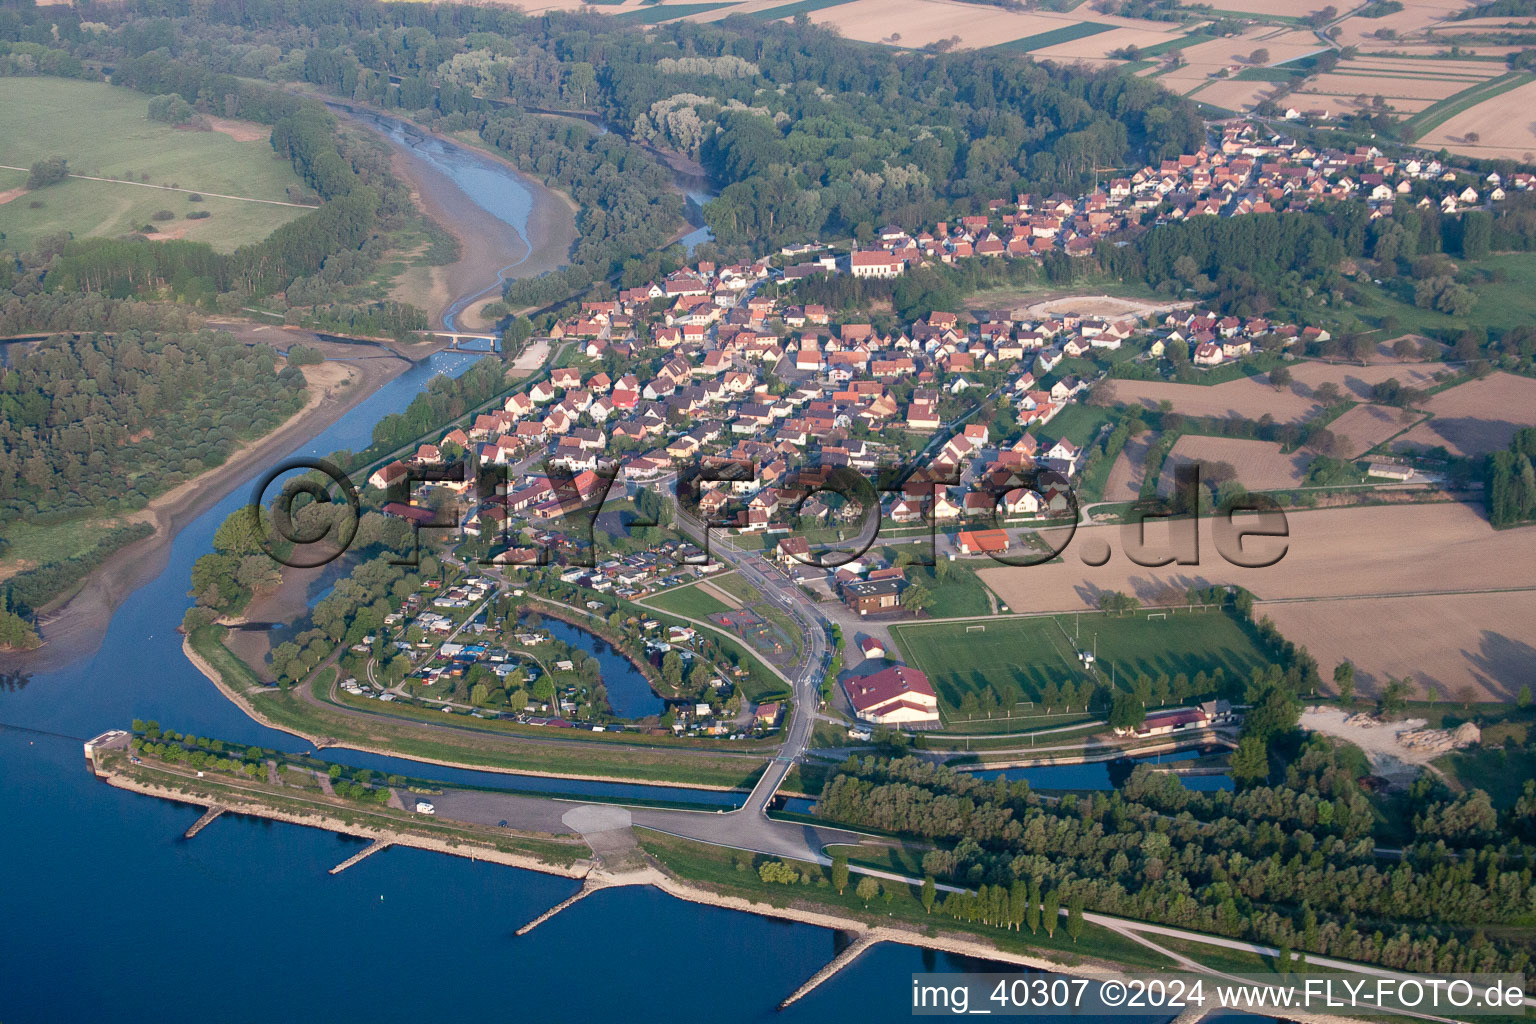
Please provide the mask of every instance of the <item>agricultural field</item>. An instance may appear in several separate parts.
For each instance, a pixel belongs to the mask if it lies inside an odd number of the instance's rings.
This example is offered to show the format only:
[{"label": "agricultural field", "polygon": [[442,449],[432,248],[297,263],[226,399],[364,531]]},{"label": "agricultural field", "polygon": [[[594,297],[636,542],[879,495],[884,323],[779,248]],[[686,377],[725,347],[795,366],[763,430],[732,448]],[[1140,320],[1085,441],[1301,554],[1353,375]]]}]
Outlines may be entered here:
[{"label": "agricultural field", "polygon": [[1425,687],[1433,687],[1437,699],[1455,698],[1462,687],[1471,686],[1480,701],[1512,702],[1521,685],[1529,684],[1536,651],[1526,639],[1536,618],[1536,592],[1310,601],[1258,605],[1255,613],[1269,616],[1289,640],[1304,645],[1319,660],[1324,678],[1330,680],[1332,667],[1345,659],[1355,663],[1358,692],[1369,697],[1379,692],[1390,677],[1412,677],[1419,697],[1429,697]]},{"label": "agricultural field", "polygon": [[1396,446],[1430,448],[1442,446],[1455,455],[1482,455],[1508,447],[1518,428],[1536,426],[1536,381],[1503,373],[1496,374],[1455,386],[1433,395],[1423,407],[1432,416],[1400,438]]},{"label": "agricultural field", "polygon": [[1393,378],[1405,387],[1422,388],[1432,385],[1439,378],[1450,372],[1442,366],[1419,364],[1401,364],[1373,363],[1364,366],[1316,361],[1306,361],[1292,367],[1293,382],[1302,386],[1310,392],[1325,383],[1334,383],[1347,398],[1370,399],[1374,386]]},{"label": "agricultural field", "polygon": [[1147,456],[1156,436],[1150,432],[1144,432],[1128,439],[1124,448],[1112,467],[1105,486],[1103,500],[1110,501],[1126,501],[1139,499],[1145,474]]},{"label": "agricultural field", "polygon": [[[1006,706],[1023,699],[1041,704],[1045,685],[1072,681],[1074,685],[1108,683],[1112,675],[1123,683],[1141,675],[1209,673],[1219,667],[1228,675],[1247,676],[1252,667],[1267,661],[1240,624],[1221,611],[1183,611],[1117,616],[1093,614],[993,619],[983,623],[902,624],[891,630],[905,661],[929,675],[946,714],[954,714],[968,694],[998,693]],[[1081,665],[1076,651],[1096,649],[1096,672]]]},{"label": "agricultural field", "polygon": [[[1134,528],[1102,525],[1080,527],[1060,561],[1028,567],[988,567],[977,574],[1015,612],[1069,611],[1095,607],[1102,591],[1119,591],[1150,602],[1179,597],[1190,587],[1234,584],[1247,588],[1261,600],[1325,597],[1377,597],[1425,592],[1465,592],[1529,587],[1532,534],[1526,530],[1493,530],[1477,508],[1449,503],[1383,506],[1286,512],[1287,539],[1252,537],[1245,543],[1246,560],[1284,553],[1272,566],[1254,567],[1233,566],[1218,552],[1213,531],[1217,518],[1199,519],[1199,565],[1147,568],[1133,563],[1125,554],[1127,537],[1134,539]],[[1146,524],[1146,546],[1152,553],[1167,549],[1168,523]],[[1084,565],[1084,555],[1101,554],[1107,545],[1111,557],[1102,567]],[[1399,621],[1387,624],[1388,632],[1422,630],[1425,624]]]},{"label": "agricultural field", "polygon": [[1492,95],[1465,109],[1455,113],[1421,137],[1418,143],[1431,147],[1443,146],[1455,152],[1482,158],[1507,158],[1529,161],[1536,150],[1536,117],[1532,113],[1536,106],[1536,81],[1527,76],[1524,82],[1511,89]]},{"label": "agricultural field", "polygon": [[[1218,110],[1243,113],[1294,84],[1300,87],[1289,102],[1306,111],[1324,110],[1333,115],[1371,106],[1379,95],[1385,110],[1409,120],[1411,133],[1430,133],[1423,141],[1479,156],[1518,156],[1536,148],[1536,124],[1520,117],[1534,94],[1516,87],[1531,76],[1509,74],[1502,58],[1519,48],[1517,18],[1450,21],[1474,0],[1406,0],[1403,10],[1372,18],[1350,8],[1327,28],[1335,48],[1352,47],[1352,56],[1322,76],[1306,79],[1313,57],[1330,48],[1305,21],[1328,6],[1319,0],[1229,0],[1213,5],[1184,0],[1190,9],[1181,21],[1156,21],[1108,15],[1085,3],[1064,11],[1018,9],[961,0],[660,0],[596,0],[592,9],[638,25],[673,21],[714,22],[737,16],[763,21],[803,16],[853,39],[901,48],[992,48],[1044,60],[1108,67],[1121,65]],[[518,0],[517,6],[530,14],[587,8],[583,0]],[[1245,25],[1229,36],[1206,31],[1217,16],[1239,19]],[[1458,57],[1448,56],[1452,44],[1463,47]]]},{"label": "agricultural field", "polygon": [[1173,494],[1175,475],[1179,466],[1195,463],[1203,466],[1203,479],[1210,479],[1207,467],[1217,463],[1230,464],[1235,471],[1235,479],[1250,491],[1281,490],[1302,484],[1312,456],[1303,451],[1286,454],[1277,443],[1257,440],[1196,435],[1185,435],[1176,442],[1163,463],[1158,482],[1158,493],[1164,495]]},{"label": "agricultural field", "polygon": [[1348,439],[1345,458],[1355,458],[1374,448],[1407,429],[1414,421],[1420,418],[1419,413],[1409,413],[1409,419],[1405,421],[1403,410],[1379,405],[1363,404],[1354,407],[1327,425],[1329,429],[1336,437]]},{"label": "agricultural field", "polygon": [[[78,237],[124,235],[151,224],[156,230],[151,238],[204,240],[223,252],[261,239],[280,225],[303,214],[309,208],[294,202],[310,194],[285,160],[278,159],[266,141],[265,128],[214,119],[207,130],[183,130],[147,119],[148,96],[104,84],[54,78],[0,77],[0,162],[13,169],[0,169],[0,227],[7,249],[28,249],[39,237],[67,231]],[[125,180],[88,180],[78,177],[32,192],[24,191],[28,166],[53,155],[66,157],[72,174]],[[207,219],[187,219],[192,212],[207,212]]]},{"label": "agricultural field", "polygon": [[[1278,389],[1269,384],[1266,377],[1244,377],[1214,385],[1190,384],[1160,381],[1116,380],[1112,383],[1114,398],[1121,403],[1141,402],[1148,409],[1157,409],[1163,401],[1171,402],[1174,411],[1186,416],[1260,418],[1267,414],[1279,422],[1301,422],[1316,414],[1321,408],[1310,396],[1293,386]],[[1292,372],[1299,377],[1300,367]]]},{"label": "agricultural field", "polygon": [[[1208,101],[1203,86],[1214,88],[1231,80],[1224,77],[1299,59],[1322,49],[1323,43],[1307,31],[1259,24],[1234,36],[1209,38],[1164,55],[1159,65],[1140,72],[1143,76],[1156,78],[1160,84],[1177,93],[1192,94],[1199,90],[1197,98]],[[1247,84],[1269,86],[1268,82],[1253,82]]]}]

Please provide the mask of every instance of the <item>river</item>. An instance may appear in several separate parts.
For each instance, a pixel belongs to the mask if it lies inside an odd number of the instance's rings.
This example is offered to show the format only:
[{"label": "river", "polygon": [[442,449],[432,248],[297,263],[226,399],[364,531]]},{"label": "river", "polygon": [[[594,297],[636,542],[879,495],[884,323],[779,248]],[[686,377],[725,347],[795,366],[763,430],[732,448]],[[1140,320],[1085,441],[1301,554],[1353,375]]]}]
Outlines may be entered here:
[{"label": "river", "polygon": [[[400,848],[372,857],[337,877],[326,871],[359,846],[329,832],[228,815],[190,841],[177,838],[198,816],[197,809],[124,792],[95,781],[82,759],[82,739],[135,718],[157,719],[168,728],[294,752],[307,745],[248,719],[183,658],[177,627],[187,607],[189,570],[223,519],[247,498],[247,483],[183,527],[171,543],[165,568],[117,607],[94,654],[0,692],[0,777],[5,778],[5,824],[0,829],[0,924],[11,937],[0,982],[0,1018],[8,1023],[61,1021],[270,1021],[314,1018],[384,1022],[524,1019],[536,1021],[883,1021],[909,1013],[908,977],[913,971],[977,969],[981,964],[910,947],[881,945],[783,1014],[774,1006],[833,956],[838,939],[832,931],[676,901],[653,889],[609,889],[590,897],[521,939],[513,929],[575,891],[573,880]],[[461,373],[476,356],[445,351],[401,374],[291,455],[308,457],[365,447],[380,416],[401,409],[438,373]],[[547,791],[603,792],[577,783],[442,769],[339,750],[338,761],[459,781]],[[619,787],[643,796],[650,787]]]}]

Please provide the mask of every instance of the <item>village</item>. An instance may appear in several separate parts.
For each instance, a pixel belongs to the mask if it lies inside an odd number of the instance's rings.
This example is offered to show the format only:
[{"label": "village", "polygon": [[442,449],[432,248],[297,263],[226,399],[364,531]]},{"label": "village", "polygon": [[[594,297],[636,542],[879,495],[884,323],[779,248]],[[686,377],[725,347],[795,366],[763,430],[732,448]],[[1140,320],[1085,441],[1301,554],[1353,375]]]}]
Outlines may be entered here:
[{"label": "village", "polygon": [[[1071,522],[1103,496],[1102,472],[1083,480],[1084,467],[1115,423],[1091,402],[1095,389],[1135,364],[1139,380],[1243,368],[1255,356],[1278,365],[1331,340],[1324,328],[1209,312],[1190,302],[1110,301],[1097,313],[1019,304],[999,309],[941,310],[881,329],[795,297],[795,283],[818,276],[895,279],[912,269],[974,259],[1025,260],[1084,255],[1108,239],[1193,216],[1233,217],[1355,197],[1383,216],[1405,197],[1450,213],[1536,185],[1531,175],[1477,180],[1434,159],[1394,161],[1375,150],[1325,151],[1241,123],[1223,126],[1218,142],[1080,197],[1023,195],[915,232],[892,226],[843,253],[812,241],[748,263],[721,266],[706,260],[608,300],[587,300],[534,341],[559,352],[549,373],[413,455],[378,468],[367,483],[387,498],[382,511],[426,525],[447,526],[499,571],[550,565],[549,576],[611,603],[647,601],[728,568],[689,542],[630,529],[638,496],[676,493],[677,514],[758,559],[758,571],[816,602],[853,635],[863,623],[957,614],[960,606],[933,607],[941,572],[915,566],[892,545],[931,537],[939,561],[1003,562],[1043,551],[1039,531]],[[842,687],[855,718],[873,725],[933,728],[943,719],[932,683],[914,666],[881,667],[886,652],[863,649],[862,682]],[[1375,462],[1358,472],[1389,485],[1414,477],[1400,462]],[[533,708],[544,720],[587,709],[574,693]],[[884,490],[846,486],[845,473],[878,480]],[[735,728],[696,714],[714,735]],[[494,495],[482,483],[487,467],[495,474]],[[728,623],[747,642],[762,640]]]}]

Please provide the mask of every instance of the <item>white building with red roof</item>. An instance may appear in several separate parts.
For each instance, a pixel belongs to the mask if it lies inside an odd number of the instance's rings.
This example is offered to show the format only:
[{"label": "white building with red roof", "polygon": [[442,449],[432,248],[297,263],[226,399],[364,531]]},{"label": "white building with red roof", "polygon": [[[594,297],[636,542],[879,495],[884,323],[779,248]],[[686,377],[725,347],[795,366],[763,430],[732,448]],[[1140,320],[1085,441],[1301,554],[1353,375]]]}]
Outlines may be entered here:
[{"label": "white building with red roof", "polygon": [[858,719],[878,724],[900,725],[922,723],[937,723],[940,719],[935,691],[924,673],[905,665],[897,665],[869,675],[851,677],[843,681],[843,686]]}]

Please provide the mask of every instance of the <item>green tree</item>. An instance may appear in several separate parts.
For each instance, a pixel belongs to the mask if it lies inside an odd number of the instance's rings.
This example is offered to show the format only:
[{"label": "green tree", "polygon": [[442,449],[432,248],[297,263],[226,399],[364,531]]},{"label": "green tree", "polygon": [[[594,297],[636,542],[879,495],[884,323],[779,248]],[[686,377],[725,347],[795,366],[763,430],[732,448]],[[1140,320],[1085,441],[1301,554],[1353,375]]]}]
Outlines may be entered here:
[{"label": "green tree", "polygon": [[1053,889],[1044,896],[1042,911],[1042,922],[1049,937],[1054,937],[1054,931],[1059,921],[1060,903],[1060,895],[1058,890]]},{"label": "green tree", "polygon": [[921,901],[926,913],[931,913],[936,897],[936,882],[932,875],[926,875],[923,880],[921,892]]},{"label": "green tree", "polygon": [[930,608],[933,602],[933,596],[930,590],[922,584],[914,582],[908,585],[901,593],[900,600],[901,606],[915,614],[920,614]]},{"label": "green tree", "polygon": [[26,186],[29,190],[41,189],[64,181],[69,175],[67,158],[56,156],[36,161],[31,165]]},{"label": "green tree", "polygon": [[831,868],[832,883],[840,895],[844,892],[849,880],[849,863],[846,855],[840,854],[834,857]]},{"label": "green tree", "polygon": [[856,894],[866,905],[880,893],[880,883],[872,876],[863,876],[856,888]]},{"label": "green tree", "polygon": [[1132,730],[1144,722],[1146,717],[1146,706],[1132,693],[1116,692],[1112,699],[1108,721],[1111,727],[1117,730]]},{"label": "green tree", "polygon": [[1355,668],[1351,661],[1346,660],[1337,665],[1333,674],[1333,681],[1341,699],[1348,704],[1353,700],[1355,689]]},{"label": "green tree", "polygon": [[1240,738],[1236,751],[1232,754],[1231,769],[1234,780],[1241,784],[1255,783],[1267,778],[1269,770],[1267,745],[1264,739],[1254,734]]},{"label": "green tree", "polygon": [[1067,925],[1067,931],[1075,944],[1084,931],[1084,897],[1080,894],[1073,894],[1069,901]]}]

